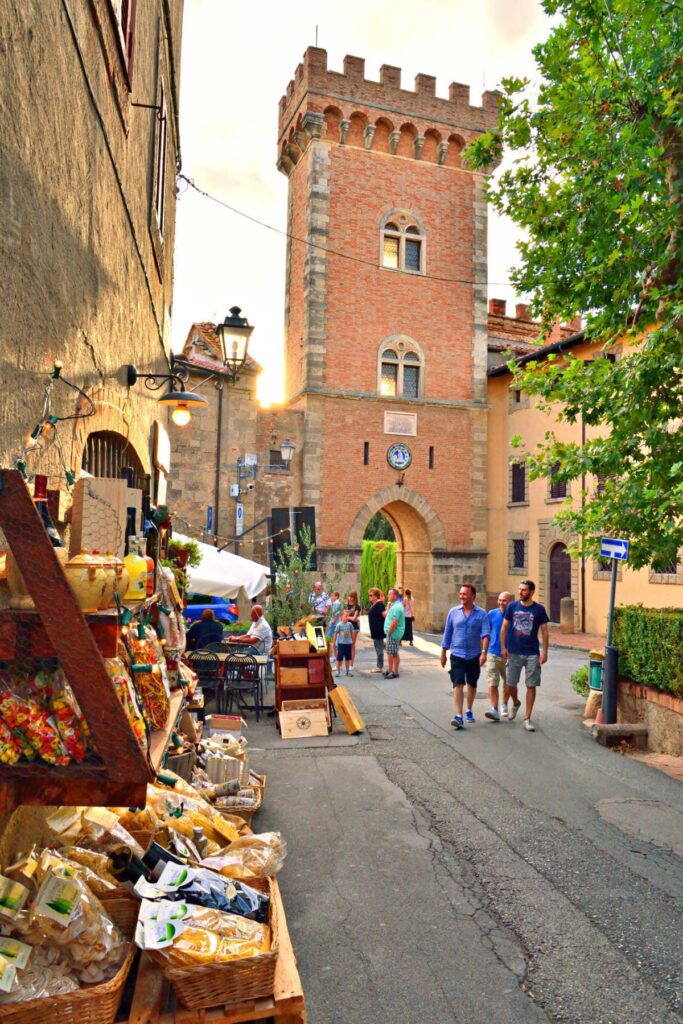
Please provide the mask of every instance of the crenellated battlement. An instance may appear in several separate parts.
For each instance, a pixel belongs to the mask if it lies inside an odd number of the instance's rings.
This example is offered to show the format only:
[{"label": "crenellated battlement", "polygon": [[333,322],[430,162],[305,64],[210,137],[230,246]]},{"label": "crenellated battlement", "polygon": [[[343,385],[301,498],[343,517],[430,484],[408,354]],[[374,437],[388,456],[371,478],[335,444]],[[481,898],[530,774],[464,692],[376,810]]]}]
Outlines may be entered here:
[{"label": "crenellated battlement", "polygon": [[278,134],[280,140],[290,131],[292,120],[305,111],[299,109],[306,93],[312,94],[306,104],[306,110],[324,110],[323,99],[362,106],[379,106],[398,117],[423,118],[439,122],[445,127],[467,129],[477,132],[487,130],[496,124],[498,93],[486,91],[482,97],[482,106],[471,106],[469,86],[454,82],[449,85],[448,99],[436,96],[436,77],[424,74],[416,75],[413,90],[401,86],[401,68],[385,64],[381,66],[378,81],[365,78],[365,59],[349,55],[344,58],[342,72],[329,71],[327,51],[317,47],[309,47],[280,101]]}]

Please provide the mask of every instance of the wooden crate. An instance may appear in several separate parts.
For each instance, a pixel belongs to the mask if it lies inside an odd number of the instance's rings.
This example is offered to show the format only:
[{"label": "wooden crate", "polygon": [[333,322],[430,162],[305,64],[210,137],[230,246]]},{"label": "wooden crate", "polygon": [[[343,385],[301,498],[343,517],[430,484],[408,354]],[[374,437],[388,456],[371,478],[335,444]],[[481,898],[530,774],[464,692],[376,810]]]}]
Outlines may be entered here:
[{"label": "wooden crate", "polygon": [[321,709],[325,711],[328,727],[331,727],[331,716],[328,698],[305,698],[294,700],[282,700],[282,711],[292,711],[312,709]]},{"label": "wooden crate", "polygon": [[339,717],[350,735],[362,731],[365,727],[365,723],[356,708],[346,687],[344,686],[337,686],[329,691],[329,696]]},{"label": "wooden crate", "polygon": [[309,642],[306,638],[305,640],[280,640],[278,643],[278,653],[281,657],[300,656],[308,655],[312,650]]},{"label": "wooden crate", "polygon": [[326,714],[324,708],[308,708],[296,710],[286,710],[282,709],[279,714],[279,723],[282,740],[317,737],[327,737],[329,729]]},{"label": "wooden crate", "polygon": [[243,1000],[235,1004],[202,1010],[174,1009],[169,984],[164,977],[163,970],[152,962],[147,954],[142,954],[130,1013],[127,1024],[247,1024],[251,1022],[273,1020],[278,1024],[307,1024],[305,1002],[277,881],[273,880],[271,896],[276,903],[279,932],[279,951],[276,965],[273,996]]},{"label": "wooden crate", "polygon": [[308,666],[298,668],[282,666],[279,671],[279,677],[281,685],[286,686],[307,686],[309,683],[309,671]]}]

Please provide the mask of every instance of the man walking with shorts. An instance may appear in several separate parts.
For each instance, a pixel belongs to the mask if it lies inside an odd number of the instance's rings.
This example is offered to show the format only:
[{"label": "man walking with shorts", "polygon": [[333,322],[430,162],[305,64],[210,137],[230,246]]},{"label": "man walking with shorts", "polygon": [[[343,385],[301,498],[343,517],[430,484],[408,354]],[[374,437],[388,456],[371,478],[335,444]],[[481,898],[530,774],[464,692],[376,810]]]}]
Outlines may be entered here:
[{"label": "man walking with shorts", "polygon": [[463,729],[463,688],[467,683],[467,709],[464,720],[471,725],[475,721],[472,708],[481,668],[486,662],[491,629],[485,610],[475,604],[476,588],[468,583],[461,586],[459,592],[460,606],[453,607],[449,612],[442,641],[440,663],[446,668],[447,652],[450,651],[450,676],[453,687],[454,715],[450,723],[457,729]]},{"label": "man walking with shorts", "polygon": [[[491,629],[491,634],[486,663],[488,689],[490,704],[490,710],[485,713],[485,717],[494,722],[500,721],[501,716],[507,719],[509,694],[506,676],[506,663],[501,653],[500,640],[500,634],[506,607],[512,599],[512,594],[508,592],[501,592],[497,600],[497,607],[488,612],[487,616]],[[503,703],[499,711],[499,678],[503,686]],[[513,705],[511,718],[515,718],[520,701]]]},{"label": "man walking with shorts", "polygon": [[404,634],[405,622],[405,614],[402,601],[396,588],[388,590],[387,601],[388,608],[384,624],[386,641],[388,672],[384,674],[387,679],[399,678],[400,644]]},{"label": "man walking with shorts", "polygon": [[[519,585],[519,600],[511,602],[505,610],[500,639],[502,655],[507,663],[507,683],[514,705],[518,706],[518,685],[523,667],[525,671],[526,699],[524,728],[532,733],[536,729],[531,718],[537,688],[541,682],[541,666],[547,662],[549,633],[548,626],[549,618],[544,606],[534,601],[535,583],[525,579]],[[542,650],[539,646],[539,630],[541,634]]]}]

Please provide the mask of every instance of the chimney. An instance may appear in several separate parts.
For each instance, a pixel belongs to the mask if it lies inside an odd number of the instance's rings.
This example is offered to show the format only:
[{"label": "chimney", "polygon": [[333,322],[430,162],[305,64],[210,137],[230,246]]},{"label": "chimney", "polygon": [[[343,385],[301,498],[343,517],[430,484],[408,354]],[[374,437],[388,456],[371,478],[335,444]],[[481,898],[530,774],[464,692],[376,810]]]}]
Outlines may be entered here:
[{"label": "chimney", "polygon": [[449,86],[449,100],[452,102],[456,102],[469,105],[470,101],[470,86],[458,83],[451,83]]},{"label": "chimney", "polygon": [[489,300],[489,312],[491,315],[506,316],[506,300],[493,298]]},{"label": "chimney", "polygon": [[556,321],[552,326],[550,331],[545,340],[546,345],[554,344],[562,340],[562,331],[560,321]]},{"label": "chimney", "polygon": [[571,329],[573,333],[579,333],[583,328],[583,323],[582,318],[579,314],[570,321],[568,321],[566,326]]},{"label": "chimney", "polygon": [[515,315],[516,319],[527,321],[531,321],[530,307],[527,304],[519,303],[515,307]]}]

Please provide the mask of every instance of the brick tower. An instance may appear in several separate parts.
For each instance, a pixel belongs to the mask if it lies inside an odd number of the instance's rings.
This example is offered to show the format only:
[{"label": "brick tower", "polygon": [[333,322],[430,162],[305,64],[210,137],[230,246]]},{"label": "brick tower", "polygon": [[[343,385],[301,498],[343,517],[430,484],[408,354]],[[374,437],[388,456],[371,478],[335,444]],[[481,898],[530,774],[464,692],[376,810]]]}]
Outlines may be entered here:
[{"label": "brick tower", "polygon": [[343,73],[328,71],[326,50],[309,48],[279,104],[278,168],[289,178],[288,232],[296,239],[289,242],[286,275],[286,341],[287,397],[290,408],[304,411],[302,503],[316,506],[319,555],[324,563],[348,558],[348,586],[358,585],[361,542],[369,519],[380,509],[394,526],[399,548],[399,582],[413,590],[421,629],[441,625],[461,579],[484,583],[486,544],[486,372],[487,361],[486,254],[486,209],[482,175],[462,167],[461,151],[476,136],[496,124],[497,95],[485,92],[482,107],[470,106],[468,86],[451,84],[448,99],[437,98],[434,77],[418,74],[414,91],[401,88],[401,69],[383,64],[378,82],[365,79],[363,59],[346,56]]}]

